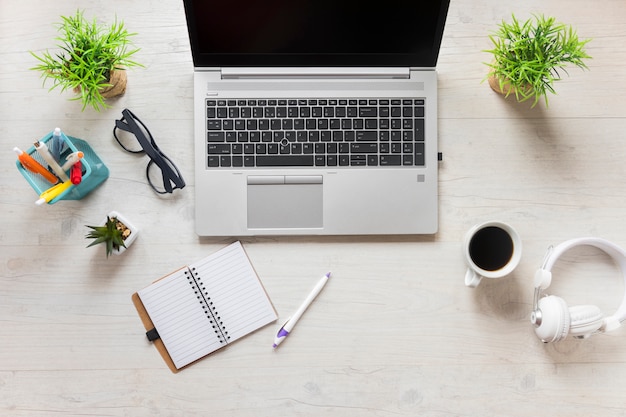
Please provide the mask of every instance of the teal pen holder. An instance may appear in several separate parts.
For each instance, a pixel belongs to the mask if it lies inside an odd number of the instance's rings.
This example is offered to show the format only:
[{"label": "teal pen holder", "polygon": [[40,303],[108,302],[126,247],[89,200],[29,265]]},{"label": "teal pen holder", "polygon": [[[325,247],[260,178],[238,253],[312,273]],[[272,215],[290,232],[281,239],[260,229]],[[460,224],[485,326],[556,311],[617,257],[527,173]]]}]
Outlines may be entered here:
[{"label": "teal pen holder", "polygon": [[[62,131],[63,144],[59,165],[63,165],[68,155],[72,153],[80,151],[84,154],[81,160],[82,168],[82,179],[80,183],[70,187],[50,201],[48,204],[53,204],[60,200],[77,200],[81,199],[92,191],[108,178],[109,174],[109,170],[87,142],[81,139],[66,136]],[[40,175],[26,170],[17,159],[16,164],[18,169],[38,195],[49,189],[52,185]],[[33,145],[30,148],[24,151],[45,167],[49,166],[39,154]],[[51,132],[39,140],[50,147],[50,142],[53,132]],[[69,175],[69,169],[65,174]]]}]

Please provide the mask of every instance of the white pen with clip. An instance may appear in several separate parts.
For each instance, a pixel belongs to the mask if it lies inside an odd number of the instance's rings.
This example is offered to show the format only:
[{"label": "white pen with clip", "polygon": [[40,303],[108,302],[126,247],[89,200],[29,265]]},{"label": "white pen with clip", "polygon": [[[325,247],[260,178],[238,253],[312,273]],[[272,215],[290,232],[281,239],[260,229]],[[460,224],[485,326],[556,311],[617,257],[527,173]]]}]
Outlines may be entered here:
[{"label": "white pen with clip", "polygon": [[50,153],[48,148],[45,142],[39,141],[34,142],[34,146],[37,151],[41,156],[48,164],[52,169],[56,175],[60,178],[63,183],[70,180],[66,173],[62,169],[58,163],[53,157]]},{"label": "white pen with clip", "polygon": [[330,276],[330,272],[329,272],[323,276],[297,310],[285,323],[278,331],[274,341],[273,348],[276,348],[290,333],[302,315],[312,302],[315,299],[327,282]]}]

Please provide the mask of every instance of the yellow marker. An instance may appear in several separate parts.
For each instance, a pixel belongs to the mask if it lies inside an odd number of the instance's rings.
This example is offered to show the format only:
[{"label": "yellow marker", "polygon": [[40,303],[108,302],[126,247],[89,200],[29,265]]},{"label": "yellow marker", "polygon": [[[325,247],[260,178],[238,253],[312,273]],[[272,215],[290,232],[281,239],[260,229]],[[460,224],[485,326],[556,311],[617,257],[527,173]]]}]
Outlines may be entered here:
[{"label": "yellow marker", "polygon": [[58,196],[69,188],[73,185],[71,181],[66,181],[53,186],[40,194],[40,198],[36,202],[37,205],[42,205],[49,202]]}]

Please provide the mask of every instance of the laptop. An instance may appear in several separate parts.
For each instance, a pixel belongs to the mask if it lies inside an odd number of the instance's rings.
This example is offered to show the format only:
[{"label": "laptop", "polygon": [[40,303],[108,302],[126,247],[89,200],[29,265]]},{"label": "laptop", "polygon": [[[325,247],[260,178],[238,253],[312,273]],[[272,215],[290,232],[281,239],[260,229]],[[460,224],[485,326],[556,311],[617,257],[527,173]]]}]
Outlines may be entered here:
[{"label": "laptop", "polygon": [[232,0],[183,0],[194,66],[195,229],[199,236],[435,234],[438,228],[437,75],[435,69],[450,0],[391,0],[376,2],[341,0]]}]

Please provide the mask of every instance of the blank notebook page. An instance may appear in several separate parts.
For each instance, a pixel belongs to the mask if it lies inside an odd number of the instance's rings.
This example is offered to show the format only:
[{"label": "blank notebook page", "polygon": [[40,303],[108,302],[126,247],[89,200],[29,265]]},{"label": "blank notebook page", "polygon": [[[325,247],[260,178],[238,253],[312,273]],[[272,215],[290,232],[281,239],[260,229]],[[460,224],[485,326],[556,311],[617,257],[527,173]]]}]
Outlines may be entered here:
[{"label": "blank notebook page", "polygon": [[205,258],[169,275],[138,292],[140,298],[175,365],[178,369],[274,321],[277,317],[274,309],[240,243],[236,242]]}]

